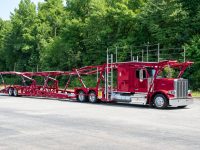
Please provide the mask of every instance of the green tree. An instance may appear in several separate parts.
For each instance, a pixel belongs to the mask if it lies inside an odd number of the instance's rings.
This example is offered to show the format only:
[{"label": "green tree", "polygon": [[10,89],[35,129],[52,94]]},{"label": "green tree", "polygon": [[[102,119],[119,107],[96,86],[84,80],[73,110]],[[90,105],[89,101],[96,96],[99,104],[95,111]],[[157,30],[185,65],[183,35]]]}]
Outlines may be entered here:
[{"label": "green tree", "polygon": [[200,90],[200,69],[199,71],[200,65],[200,35],[196,35],[189,41],[191,42],[187,42],[189,43],[184,46],[186,46],[187,54],[186,52],[187,59],[188,59],[194,62],[194,63],[191,68],[192,69],[188,70],[187,75],[186,77],[190,79],[190,83],[193,90]]},{"label": "green tree", "polygon": [[63,27],[63,22],[66,14],[65,13],[64,9],[63,0],[45,0],[45,2],[43,3],[39,3],[38,6],[38,17],[42,25],[42,26],[46,25],[47,32],[49,32],[49,36],[52,37],[56,37],[61,31]]},{"label": "green tree", "polygon": [[6,63],[5,65],[6,60],[4,56],[5,56],[5,49],[4,51],[5,45],[5,39],[10,30],[11,27],[10,22],[11,21],[3,21],[1,18],[0,20],[0,57],[1,55],[0,60],[0,70],[2,71],[6,69]]},{"label": "green tree", "polygon": [[[54,46],[57,45],[60,34],[61,34],[64,27],[64,21],[66,17],[66,12],[62,0],[56,0],[58,1],[52,0],[47,0],[43,3],[39,3],[38,8],[38,19],[37,34],[37,38],[38,44],[40,48],[40,64],[43,69],[50,69],[51,67],[55,68],[53,64],[57,65],[50,59],[55,60],[62,49],[63,48],[59,49]],[[56,52],[55,49],[52,48],[56,48]],[[59,57],[59,59],[61,58],[63,57]]]},{"label": "green tree", "polygon": [[11,20],[12,28],[9,33],[5,39],[6,62],[6,65],[9,70],[13,70],[14,66],[17,71],[24,71],[28,70],[31,71],[32,67],[34,67],[38,60],[38,57],[37,44],[35,41],[36,33],[34,32],[37,25],[36,22],[36,16],[37,18],[36,11],[36,7],[34,3],[33,3],[29,0],[21,0],[19,6],[19,8],[15,10],[11,17]]},{"label": "green tree", "polygon": [[[186,1],[188,0],[110,0],[65,0],[66,5],[63,5],[63,0],[46,0],[38,4],[38,11],[35,6],[30,0],[21,0],[19,6],[12,15],[10,21],[4,21],[0,19],[0,70],[13,70],[14,66],[17,71],[35,71],[38,64],[41,70],[70,70],[73,68],[89,65],[95,65],[105,63],[106,59],[106,52],[107,48],[114,50],[116,46],[121,48],[118,55],[122,58],[126,58],[131,57],[123,53],[124,50],[128,50],[135,45],[140,45],[148,42],[156,44],[160,42],[161,48],[178,47],[185,45],[187,52],[187,59],[195,62],[192,68],[184,75],[192,81],[192,87],[197,90],[199,86],[199,62],[200,17],[199,4],[198,0]],[[174,53],[165,52],[170,58],[175,60]]]},{"label": "green tree", "polygon": [[139,15],[138,18],[138,34],[139,32],[138,38],[140,38],[140,41],[148,41],[151,43],[160,43],[168,47],[180,47],[185,41],[184,36],[186,33],[185,29],[186,25],[185,26],[185,21],[188,17],[187,16],[187,12],[183,10],[182,5],[175,0],[148,0],[144,7],[143,6],[142,11]]},{"label": "green tree", "polygon": [[192,17],[193,19],[194,15],[195,17],[198,12],[200,8],[200,5],[199,0],[179,0],[179,2],[181,2],[183,6],[184,9],[189,12],[191,18]]}]

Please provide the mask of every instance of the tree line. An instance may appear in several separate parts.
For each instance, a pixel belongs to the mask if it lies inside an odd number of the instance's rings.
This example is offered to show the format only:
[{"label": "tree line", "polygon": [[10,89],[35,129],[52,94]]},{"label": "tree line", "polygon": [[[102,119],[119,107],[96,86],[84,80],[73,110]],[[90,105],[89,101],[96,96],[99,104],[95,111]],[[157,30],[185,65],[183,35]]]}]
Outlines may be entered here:
[{"label": "tree line", "polygon": [[[70,70],[73,68],[104,63],[107,49],[119,46],[134,46],[146,43],[159,43],[163,49],[173,47],[185,47],[186,51],[186,59],[196,62],[186,73],[185,77],[189,78],[191,85],[194,90],[198,90],[200,86],[200,5],[198,0],[108,0],[46,0],[36,5],[29,0],[21,0],[18,6],[11,15],[9,20],[0,20],[0,71],[21,71],[54,70]],[[173,58],[173,54],[169,56]]]}]

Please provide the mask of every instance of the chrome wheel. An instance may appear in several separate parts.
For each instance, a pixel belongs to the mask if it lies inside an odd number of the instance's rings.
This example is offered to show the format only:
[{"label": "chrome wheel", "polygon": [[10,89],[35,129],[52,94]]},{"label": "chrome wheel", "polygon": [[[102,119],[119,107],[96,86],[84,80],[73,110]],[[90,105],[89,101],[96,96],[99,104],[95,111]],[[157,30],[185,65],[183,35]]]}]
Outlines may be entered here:
[{"label": "chrome wheel", "polygon": [[85,102],[86,100],[86,95],[83,91],[79,91],[77,98],[78,101],[81,102]]},{"label": "chrome wheel", "polygon": [[155,100],[155,105],[158,107],[162,107],[164,104],[164,99],[161,97],[157,97]]},{"label": "chrome wheel", "polygon": [[13,94],[16,98],[18,95],[18,90],[16,89],[13,90]]},{"label": "chrome wheel", "polygon": [[94,103],[98,102],[97,101],[97,98],[96,93],[92,91],[92,92],[89,93],[89,97],[87,98],[89,98],[89,102]]},{"label": "chrome wheel", "polygon": [[157,94],[154,98],[154,106],[157,108],[166,108],[168,105],[168,101],[165,96],[161,94]]},{"label": "chrome wheel", "polygon": [[9,96],[13,96],[13,88],[9,88],[8,92]]}]

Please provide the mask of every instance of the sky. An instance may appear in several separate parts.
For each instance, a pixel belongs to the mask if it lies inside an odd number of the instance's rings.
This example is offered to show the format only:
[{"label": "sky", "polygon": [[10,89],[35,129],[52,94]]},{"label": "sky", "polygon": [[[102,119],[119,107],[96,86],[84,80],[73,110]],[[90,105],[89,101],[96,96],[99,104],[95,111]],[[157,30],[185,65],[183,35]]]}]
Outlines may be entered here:
[{"label": "sky", "polygon": [[[15,8],[17,8],[20,1],[21,0],[0,0],[0,18],[4,20],[9,20],[10,16],[10,12],[13,12]],[[30,0],[36,4],[39,2],[43,2],[43,0]]]}]

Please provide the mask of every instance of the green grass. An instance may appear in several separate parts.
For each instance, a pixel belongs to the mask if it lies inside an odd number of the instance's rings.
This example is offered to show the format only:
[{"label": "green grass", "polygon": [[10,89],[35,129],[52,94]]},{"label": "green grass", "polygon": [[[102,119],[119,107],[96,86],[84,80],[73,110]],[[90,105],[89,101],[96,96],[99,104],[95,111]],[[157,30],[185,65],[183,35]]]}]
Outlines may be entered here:
[{"label": "green grass", "polygon": [[200,91],[192,91],[192,96],[195,97],[200,97]]}]

